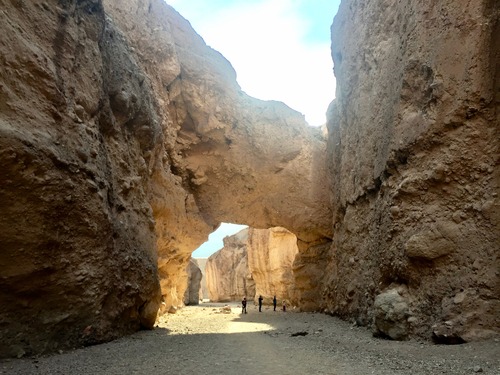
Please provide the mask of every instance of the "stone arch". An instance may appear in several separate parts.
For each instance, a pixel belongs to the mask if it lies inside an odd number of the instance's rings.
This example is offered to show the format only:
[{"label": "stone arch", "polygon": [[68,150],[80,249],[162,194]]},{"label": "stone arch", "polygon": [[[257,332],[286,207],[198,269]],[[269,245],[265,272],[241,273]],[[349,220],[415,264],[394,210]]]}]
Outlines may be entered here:
[{"label": "stone arch", "polygon": [[[158,66],[171,66],[165,74],[150,75],[153,90],[162,105],[158,110],[164,122],[163,142],[157,145],[154,156],[151,203],[155,224],[164,309],[181,303],[184,283],[175,281],[182,274],[191,252],[223,221],[245,224],[255,228],[285,227],[297,235],[304,260],[311,256],[309,249],[327,248],[331,237],[331,210],[329,206],[326,141],[323,129],[309,127],[301,114],[278,102],[266,102],[247,96],[236,83],[236,74],[228,61],[221,55],[207,46],[186,21],[167,5],[153,2],[157,8],[153,11],[145,8],[139,2],[129,1],[129,9],[119,8],[111,2],[105,2],[106,8],[133,47],[142,51],[158,48],[157,41],[161,40],[166,51],[162,56],[170,56],[163,63],[147,55],[138,62],[145,72],[158,72]],[[314,298],[308,303],[309,309],[318,307],[313,302]],[[130,12],[139,15],[133,19],[127,16]],[[299,261],[302,270],[305,264]],[[150,35],[145,41],[143,35]]]}]

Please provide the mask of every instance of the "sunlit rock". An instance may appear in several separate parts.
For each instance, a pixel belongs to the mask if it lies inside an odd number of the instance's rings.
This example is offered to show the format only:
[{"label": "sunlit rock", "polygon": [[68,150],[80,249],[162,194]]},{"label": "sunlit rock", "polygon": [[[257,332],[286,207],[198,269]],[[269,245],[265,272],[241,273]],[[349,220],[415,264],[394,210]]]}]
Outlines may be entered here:
[{"label": "sunlit rock", "polygon": [[209,257],[206,264],[205,275],[206,276],[209,299],[217,302],[240,301],[245,296],[249,302],[255,295],[255,283],[249,270],[248,263],[248,249],[247,245],[248,239],[248,229],[244,229],[236,234],[224,238],[224,247]]},{"label": "sunlit rock", "polygon": [[279,305],[285,300],[289,303],[297,304],[297,297],[295,287],[295,279],[293,273],[293,263],[298,252],[297,241],[297,237],[284,228],[278,227],[267,229],[249,229],[247,250],[248,256],[248,264],[250,272],[255,282],[256,289],[255,296],[255,303],[259,296],[263,296],[265,304],[271,304],[274,296],[279,300]]}]

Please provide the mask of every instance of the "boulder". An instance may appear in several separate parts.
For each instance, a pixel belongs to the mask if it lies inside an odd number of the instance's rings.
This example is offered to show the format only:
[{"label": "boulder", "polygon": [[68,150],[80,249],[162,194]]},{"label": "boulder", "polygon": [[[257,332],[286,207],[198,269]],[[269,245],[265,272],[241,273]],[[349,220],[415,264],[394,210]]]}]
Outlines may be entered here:
[{"label": "boulder", "polygon": [[399,294],[398,290],[392,289],[379,294],[375,299],[374,304],[374,310],[376,334],[381,334],[394,340],[402,340],[407,338],[408,334],[408,329],[409,307],[407,302],[404,297]]}]

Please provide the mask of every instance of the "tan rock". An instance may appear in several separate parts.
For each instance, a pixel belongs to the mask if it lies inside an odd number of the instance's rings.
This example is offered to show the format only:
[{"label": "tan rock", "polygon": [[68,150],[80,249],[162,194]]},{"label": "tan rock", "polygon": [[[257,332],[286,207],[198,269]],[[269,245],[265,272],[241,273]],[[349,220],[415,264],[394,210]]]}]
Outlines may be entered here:
[{"label": "tan rock", "polygon": [[219,53],[207,47],[203,41],[192,29],[189,23],[161,0],[154,0],[147,4],[138,0],[129,0],[120,3],[104,0],[105,8],[135,51],[135,57],[150,81],[164,122],[164,139],[165,155],[154,170],[154,193],[152,203],[158,238],[159,263],[163,298],[167,305],[180,305],[185,285],[184,269],[191,254],[221,222],[239,222],[263,228],[281,225],[296,233],[305,243],[322,239],[327,242],[331,234],[330,215],[327,186],[315,181],[326,181],[326,141],[321,130],[306,126],[303,116],[279,102],[265,102],[246,96],[237,85],[233,68]]},{"label": "tan rock", "polygon": [[224,237],[224,247],[209,257],[206,266],[206,276],[209,299],[216,302],[239,301],[246,296],[248,301],[255,297],[255,284],[248,267],[247,249],[248,233],[249,229],[245,229],[232,236]]},{"label": "tan rock", "polygon": [[[482,330],[500,332],[498,313],[500,306],[499,271],[500,221],[491,209],[499,204],[497,196],[499,176],[498,157],[498,72],[500,49],[498,42],[498,20],[500,4],[482,1],[473,5],[466,1],[439,1],[435,4],[361,1],[355,4],[343,1],[332,27],[332,54],[337,82],[336,100],[329,108],[329,149],[331,153],[334,239],[331,251],[327,254],[325,279],[321,281],[327,310],[369,326],[375,317],[374,306],[377,295],[398,286],[407,287],[406,302],[415,322],[408,334],[426,337],[451,337],[458,342],[480,335],[466,333]],[[472,289],[477,290],[477,295],[464,297],[457,293]],[[488,265],[476,260],[489,259]]]},{"label": "tan rock", "polygon": [[209,299],[205,272],[206,266],[206,264],[208,260],[208,258],[196,258],[196,261],[202,273],[201,288],[200,295],[200,299]]},{"label": "tan rock", "polygon": [[184,299],[184,305],[198,305],[200,301],[201,296],[200,294],[201,286],[202,272],[198,265],[197,261],[192,258],[189,263],[187,268],[188,280],[188,286],[185,292]]},{"label": "tan rock", "polygon": [[297,297],[295,289],[295,280],[292,269],[293,263],[298,252],[297,241],[296,236],[284,228],[278,227],[267,229],[249,229],[247,250],[249,270],[255,283],[256,290],[254,299],[256,303],[260,294],[264,299],[264,304],[272,304],[273,297],[276,296],[280,304],[284,299],[289,303],[297,304]]}]

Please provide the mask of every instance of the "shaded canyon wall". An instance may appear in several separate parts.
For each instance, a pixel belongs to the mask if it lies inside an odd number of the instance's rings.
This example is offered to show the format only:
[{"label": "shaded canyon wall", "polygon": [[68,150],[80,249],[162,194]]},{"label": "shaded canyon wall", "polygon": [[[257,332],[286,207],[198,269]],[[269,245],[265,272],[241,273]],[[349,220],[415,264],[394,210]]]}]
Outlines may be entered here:
[{"label": "shaded canyon wall", "polygon": [[500,60],[499,3],[494,1],[440,1],[429,3],[409,1],[343,1],[332,27],[332,53],[337,81],[337,97],[329,110],[329,145],[332,186],[334,241],[329,255],[327,276],[324,280],[324,299],[326,310],[368,326],[374,323],[376,332],[396,338],[418,335],[441,342],[458,342],[489,337],[500,332],[500,280],[499,127]]}]

